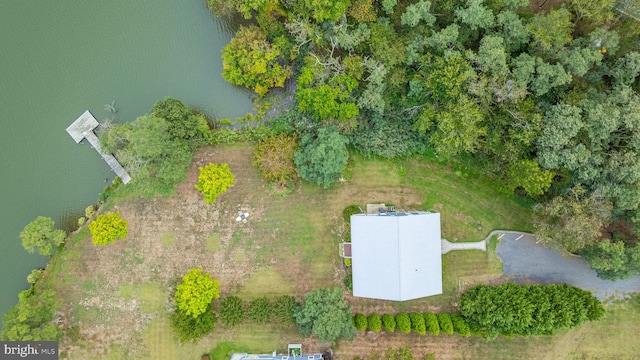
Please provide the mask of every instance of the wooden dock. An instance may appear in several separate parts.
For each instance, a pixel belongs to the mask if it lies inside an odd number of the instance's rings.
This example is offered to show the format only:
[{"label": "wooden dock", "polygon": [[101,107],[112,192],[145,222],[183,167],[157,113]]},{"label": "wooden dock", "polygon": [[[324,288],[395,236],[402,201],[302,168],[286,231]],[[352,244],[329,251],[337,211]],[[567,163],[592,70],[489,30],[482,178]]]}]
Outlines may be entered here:
[{"label": "wooden dock", "polygon": [[87,110],[75,121],[69,126],[66,130],[76,143],[80,143],[85,137],[91,145],[102,157],[125,185],[132,179],[129,175],[117,160],[110,154],[102,152],[99,139],[94,132],[94,129],[99,126],[99,123],[91,113]]}]

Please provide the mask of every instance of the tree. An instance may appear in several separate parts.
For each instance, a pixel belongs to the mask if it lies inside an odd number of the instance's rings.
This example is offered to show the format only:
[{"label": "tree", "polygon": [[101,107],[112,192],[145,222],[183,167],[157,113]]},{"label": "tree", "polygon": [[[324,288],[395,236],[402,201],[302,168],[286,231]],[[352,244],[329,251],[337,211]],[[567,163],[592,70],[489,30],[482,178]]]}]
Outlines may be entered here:
[{"label": "tree", "polygon": [[293,161],[293,157],[298,148],[298,143],[296,135],[288,135],[283,133],[278,135],[265,138],[259,142],[254,150],[254,159],[253,164],[258,167],[265,179],[272,181],[285,182],[290,179],[295,175],[295,164]]},{"label": "tree", "polygon": [[536,14],[528,24],[528,28],[532,35],[532,44],[544,52],[551,55],[554,52],[561,50],[564,46],[572,42],[572,33],[574,25],[571,14],[568,10],[563,7],[562,8],[550,10],[548,14],[544,15]]},{"label": "tree", "polygon": [[421,132],[431,131],[430,140],[433,145],[439,154],[449,157],[455,156],[462,153],[473,153],[478,149],[482,138],[486,134],[487,130],[483,123],[484,117],[478,104],[472,99],[466,96],[462,96],[457,102],[450,103],[446,106],[438,109],[432,106],[427,106],[420,115],[417,120],[415,126]]},{"label": "tree", "polygon": [[243,322],[245,315],[245,311],[243,301],[239,297],[235,296],[229,296],[220,303],[218,311],[222,322],[227,325],[234,326],[238,325]]},{"label": "tree", "polygon": [[347,15],[353,18],[359,23],[369,22],[373,21],[377,18],[375,9],[373,5],[373,0],[355,0],[351,2],[351,7],[347,10]]},{"label": "tree", "polygon": [[421,0],[416,3],[407,6],[405,13],[402,14],[401,19],[401,25],[407,25],[411,27],[415,27],[419,22],[424,21],[427,26],[432,26],[436,20],[435,16],[431,14],[430,10],[431,6],[431,2],[426,0]]},{"label": "tree", "polygon": [[151,111],[152,117],[164,119],[168,125],[168,132],[172,140],[177,141],[187,141],[191,150],[195,150],[207,144],[210,139],[210,129],[207,120],[201,115],[196,114],[181,101],[170,97],[168,97],[155,103]]},{"label": "tree", "polygon": [[630,247],[625,246],[625,242],[603,239],[592,244],[588,245],[579,251],[579,254],[587,260],[600,278],[608,280],[626,279],[640,273],[640,247],[636,246]]},{"label": "tree", "polygon": [[345,14],[351,3],[351,0],[301,0],[306,13],[309,14],[319,23],[326,22],[324,21],[332,22],[336,21]]},{"label": "tree", "polygon": [[615,18],[614,7],[616,0],[602,0],[598,1],[582,0],[568,0],[569,9],[575,13],[578,20],[581,20],[586,22],[592,26],[598,26],[609,23]]},{"label": "tree", "polygon": [[544,194],[550,186],[554,175],[551,171],[541,169],[538,163],[534,160],[521,160],[518,162],[507,167],[506,175],[508,187],[512,193],[517,188],[524,188],[525,193],[530,196],[536,196]]},{"label": "tree", "polygon": [[214,311],[207,307],[206,311],[194,317],[180,310],[175,311],[170,317],[170,323],[175,333],[175,339],[183,343],[190,341],[194,343],[199,339],[214,330],[216,317]]},{"label": "tree", "polygon": [[338,180],[347,164],[349,155],[346,146],[348,139],[338,132],[337,128],[333,126],[319,129],[316,137],[310,134],[306,134],[302,137],[298,151],[294,154],[294,161],[297,167],[297,172],[300,176],[308,181],[321,185],[326,189],[334,182]]},{"label": "tree", "polygon": [[233,186],[235,179],[229,168],[228,164],[217,164],[211,163],[203,167],[199,167],[200,172],[196,189],[204,195],[206,204],[213,204],[219,195],[226,192],[229,187]]},{"label": "tree", "polygon": [[533,220],[537,237],[546,242],[558,245],[573,253],[590,244],[594,243],[601,235],[600,231],[608,222],[611,215],[611,204],[603,197],[601,192],[597,191],[588,196],[580,185],[572,189],[567,197],[557,196],[548,203],[534,207],[534,211],[538,216]]},{"label": "tree", "polygon": [[141,116],[131,122],[112,125],[100,134],[101,144],[104,150],[113,153],[119,161],[127,170],[132,177],[132,181],[127,186],[134,189],[132,193],[150,197],[160,194],[166,197],[175,191],[175,186],[185,178],[195,150],[211,140],[208,125],[205,119],[189,110],[179,101],[171,98],[167,98],[156,103],[152,111],[154,115],[148,115]]},{"label": "tree", "polygon": [[488,29],[494,25],[495,18],[491,10],[483,5],[484,0],[467,0],[467,8],[461,8],[455,11],[456,17],[461,22],[469,26],[471,30],[484,29]]},{"label": "tree", "polygon": [[304,303],[294,315],[303,335],[308,336],[315,334],[320,342],[334,342],[341,339],[352,340],[356,335],[354,327],[352,323],[352,310],[351,306],[347,304],[343,297],[343,293],[340,288],[324,289],[315,290],[306,294]]},{"label": "tree", "polygon": [[222,54],[223,62],[222,76],[228,81],[234,84],[252,89],[262,97],[273,87],[284,87],[284,83],[290,74],[290,68],[280,65],[278,59],[281,54],[281,50],[267,41],[266,34],[256,26],[240,27],[231,41],[223,50]]},{"label": "tree", "polygon": [[30,289],[20,292],[18,298],[18,303],[10,309],[3,317],[3,326],[0,335],[0,339],[4,341],[54,341],[59,340],[61,336],[61,332],[54,320],[58,307],[61,305],[53,290],[46,290],[39,292],[32,286]]},{"label": "tree", "polygon": [[20,235],[23,247],[27,252],[32,253],[36,250],[42,255],[46,256],[51,255],[55,252],[56,248],[63,243],[66,237],[66,233],[63,230],[55,229],[55,224],[54,220],[48,217],[39,216],[28,224],[27,224],[21,232]]},{"label": "tree", "polygon": [[115,241],[117,239],[124,240],[128,233],[128,222],[121,217],[119,211],[100,215],[93,221],[89,224],[89,228],[92,238],[93,245],[99,245],[104,246]]},{"label": "tree", "polygon": [[474,332],[486,338],[494,338],[499,335],[512,336],[552,335],[556,330],[576,327],[586,321],[594,321],[600,319],[604,314],[604,310],[600,301],[587,291],[567,285],[518,285],[514,283],[505,283],[498,286],[479,285],[470,289],[461,296],[459,306],[462,315],[469,324]]},{"label": "tree", "polygon": [[205,273],[199,268],[193,268],[182,277],[182,282],[176,288],[174,299],[175,304],[180,311],[195,318],[210,308],[212,300],[220,297],[220,293],[218,289],[219,285],[219,280],[213,280],[209,274]]}]

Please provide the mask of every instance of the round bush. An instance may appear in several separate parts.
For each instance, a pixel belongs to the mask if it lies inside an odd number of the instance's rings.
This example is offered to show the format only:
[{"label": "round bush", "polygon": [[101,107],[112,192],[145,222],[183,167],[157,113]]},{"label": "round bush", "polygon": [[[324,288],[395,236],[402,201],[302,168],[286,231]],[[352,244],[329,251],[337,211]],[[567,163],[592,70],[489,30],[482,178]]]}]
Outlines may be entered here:
[{"label": "round bush", "polygon": [[396,322],[394,316],[389,314],[384,314],[382,317],[382,323],[386,332],[394,332],[396,327]]},{"label": "round bush", "polygon": [[453,334],[454,330],[451,318],[449,314],[447,313],[438,313],[437,316],[438,321],[441,332],[445,333],[446,334]]},{"label": "round bush", "polygon": [[411,323],[409,315],[405,313],[401,313],[395,316],[397,317],[395,318],[397,327],[401,332],[408,333],[411,331]]},{"label": "round bush", "polygon": [[354,325],[357,329],[361,331],[365,331],[367,328],[367,317],[364,315],[359,313],[354,316]]},{"label": "round bush", "polygon": [[368,328],[376,333],[381,331],[382,327],[382,323],[380,315],[374,313],[369,315],[367,319],[368,323]]},{"label": "round bush", "polygon": [[462,336],[470,336],[471,334],[470,328],[469,326],[463,317],[459,314],[455,313],[450,315],[454,331],[458,334]]},{"label": "round bush", "polygon": [[421,335],[425,335],[426,333],[425,320],[421,313],[410,313],[409,315],[411,323],[411,327],[413,331]]},{"label": "round bush", "polygon": [[440,329],[438,320],[435,314],[427,312],[422,315],[425,321],[425,323],[426,329],[429,333],[437,336],[440,332]]}]

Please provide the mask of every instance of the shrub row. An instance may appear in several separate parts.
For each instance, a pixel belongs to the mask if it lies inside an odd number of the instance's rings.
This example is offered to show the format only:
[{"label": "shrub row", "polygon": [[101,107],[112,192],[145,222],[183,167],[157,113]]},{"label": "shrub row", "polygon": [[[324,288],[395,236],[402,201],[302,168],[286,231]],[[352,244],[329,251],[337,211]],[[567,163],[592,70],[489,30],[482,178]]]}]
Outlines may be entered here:
[{"label": "shrub row", "polygon": [[450,334],[456,333],[462,336],[468,336],[471,334],[469,326],[461,315],[457,313],[450,314],[446,313],[433,314],[429,312],[421,313],[413,312],[415,313],[401,313],[396,315],[386,314],[381,315],[374,313],[367,316],[357,312],[353,317],[353,323],[356,328],[361,331],[370,330],[375,332],[379,332],[384,329],[387,332],[395,332],[396,329],[401,332],[406,333],[414,332],[423,335],[428,333],[436,336],[441,333]]},{"label": "shrub row", "polygon": [[236,296],[229,296],[220,302],[217,311],[221,322],[226,325],[235,326],[247,321],[258,324],[264,324],[274,322],[284,324],[296,324],[293,314],[299,305],[293,296],[278,296],[272,301],[265,297],[257,298],[245,303],[242,299]]}]

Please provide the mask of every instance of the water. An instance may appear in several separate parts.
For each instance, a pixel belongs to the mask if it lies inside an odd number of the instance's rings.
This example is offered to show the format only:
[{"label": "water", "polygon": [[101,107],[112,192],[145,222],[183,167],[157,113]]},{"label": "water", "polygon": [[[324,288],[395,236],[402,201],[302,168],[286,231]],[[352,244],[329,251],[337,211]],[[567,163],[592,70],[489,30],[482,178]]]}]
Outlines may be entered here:
[{"label": "water", "polygon": [[235,118],[243,115],[252,108],[248,95],[226,83],[220,75],[221,67],[220,51],[231,37],[208,12],[202,0],[153,0],[68,1],[5,0],[0,2],[0,242],[0,315],[4,313],[17,302],[17,294],[28,287],[26,277],[33,268],[44,266],[49,258],[25,253],[17,236],[24,226],[40,214],[58,220],[77,218],[88,204],[95,203],[100,192],[113,176],[106,164],[89,145],[77,145],[65,131],[66,127],[88,108],[100,121],[110,115],[103,107],[115,100],[118,110],[117,121],[129,121],[149,111],[154,102],[167,96],[172,96],[213,116]]}]

